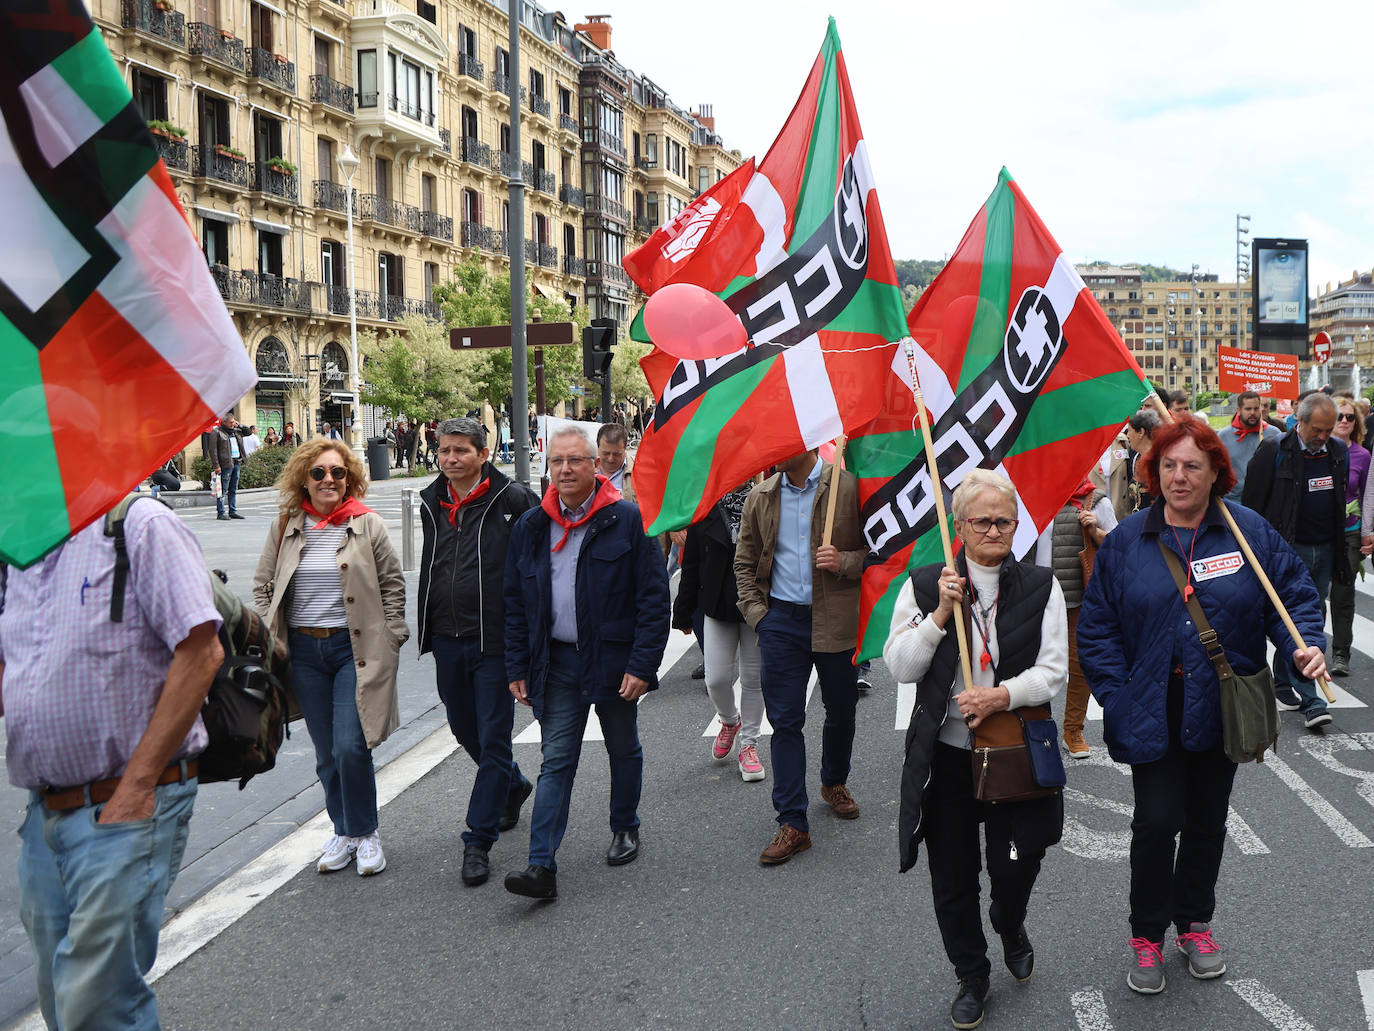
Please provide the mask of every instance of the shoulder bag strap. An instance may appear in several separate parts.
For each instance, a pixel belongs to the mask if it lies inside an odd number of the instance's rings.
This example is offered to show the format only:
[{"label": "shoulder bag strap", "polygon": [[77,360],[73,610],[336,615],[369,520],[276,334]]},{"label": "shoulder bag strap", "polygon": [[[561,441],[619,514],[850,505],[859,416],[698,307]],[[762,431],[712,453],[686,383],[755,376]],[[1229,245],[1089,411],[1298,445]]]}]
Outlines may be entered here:
[{"label": "shoulder bag strap", "polygon": [[1162,539],[1156,539],[1177,587],[1193,619],[1201,643],[1219,678],[1223,682],[1234,674],[1218,636],[1211,627],[1194,592],[1190,593],[1186,590],[1187,582],[1178,556],[1167,548]]}]

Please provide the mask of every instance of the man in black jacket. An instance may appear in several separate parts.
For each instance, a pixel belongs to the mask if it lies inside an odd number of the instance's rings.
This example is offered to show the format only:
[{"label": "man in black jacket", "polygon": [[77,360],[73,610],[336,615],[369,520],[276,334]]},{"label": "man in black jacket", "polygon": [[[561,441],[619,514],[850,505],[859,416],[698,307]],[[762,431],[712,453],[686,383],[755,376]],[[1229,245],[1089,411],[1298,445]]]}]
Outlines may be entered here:
[{"label": "man in black jacket", "polygon": [[[1352,583],[1353,575],[1345,545],[1344,502],[1349,466],[1349,453],[1344,443],[1331,437],[1338,411],[1330,396],[1315,391],[1302,398],[1296,409],[1297,425],[1277,440],[1264,440],[1258,446],[1246,472],[1241,503],[1264,516],[1303,559],[1324,605],[1333,577],[1342,584]],[[1300,709],[1309,730],[1332,722],[1326,704],[1312,681],[1300,677],[1294,685],[1289,672],[1291,664],[1281,650],[1274,661],[1275,694],[1282,708]]]},{"label": "man in black jacket", "polygon": [[532,787],[512,759],[513,699],[509,692],[505,664],[503,579],[510,531],[518,517],[538,503],[534,493],[504,476],[490,463],[484,427],[474,419],[446,419],[438,425],[438,463],[443,474],[420,493],[423,548],[418,594],[419,653],[434,652],[438,691],[454,736],[478,766],[467,811],[462,879],[469,887],[483,884],[489,877],[489,851],[500,831],[514,827]]}]

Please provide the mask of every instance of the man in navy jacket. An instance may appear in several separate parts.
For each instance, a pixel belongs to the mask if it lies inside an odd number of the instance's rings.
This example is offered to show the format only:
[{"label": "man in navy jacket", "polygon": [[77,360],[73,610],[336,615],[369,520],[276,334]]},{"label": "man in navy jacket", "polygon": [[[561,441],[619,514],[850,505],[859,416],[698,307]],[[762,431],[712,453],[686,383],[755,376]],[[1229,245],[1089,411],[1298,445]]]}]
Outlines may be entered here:
[{"label": "man in navy jacket", "polygon": [[581,428],[571,427],[556,432],[550,440],[549,467],[553,482],[540,507],[523,514],[512,531],[505,573],[506,667],[515,700],[532,707],[541,727],[543,760],[533,807],[528,870],[506,876],[506,890],[535,899],[556,898],[555,855],[565,830],[584,728],[594,704],[603,729],[611,776],[609,865],[621,865],[635,860],[639,847],[637,810],[642,784],[642,752],[637,732],[637,701],[655,687],[670,628],[670,593],[661,554],[644,532],[638,507],[622,499],[612,483],[595,473],[596,446]]}]

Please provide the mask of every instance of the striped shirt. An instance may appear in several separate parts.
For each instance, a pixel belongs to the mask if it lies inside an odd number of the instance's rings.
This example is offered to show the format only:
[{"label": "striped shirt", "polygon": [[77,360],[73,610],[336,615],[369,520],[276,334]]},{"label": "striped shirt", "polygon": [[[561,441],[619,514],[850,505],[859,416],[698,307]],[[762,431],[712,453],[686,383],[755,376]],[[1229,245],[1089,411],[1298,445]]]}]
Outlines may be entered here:
[{"label": "striped shirt", "polygon": [[346,538],[348,528],[338,525],[312,526],[307,515],[304,546],[298,567],[292,576],[288,625],[294,627],[334,628],[348,626],[337,555]]},{"label": "striped shirt", "polygon": [[[141,501],[130,508],[124,526],[130,562],[122,623],[110,622],[110,608],[115,557],[113,539],[104,536],[104,519],[98,519],[27,570],[10,569],[0,621],[0,661],[5,665],[3,687],[9,779],[18,788],[75,786],[121,774],[148,725],[162,691],[174,650],[197,625],[221,622],[198,541],[175,514],[162,504]],[[187,757],[203,751],[207,738],[199,716],[174,756]]]}]

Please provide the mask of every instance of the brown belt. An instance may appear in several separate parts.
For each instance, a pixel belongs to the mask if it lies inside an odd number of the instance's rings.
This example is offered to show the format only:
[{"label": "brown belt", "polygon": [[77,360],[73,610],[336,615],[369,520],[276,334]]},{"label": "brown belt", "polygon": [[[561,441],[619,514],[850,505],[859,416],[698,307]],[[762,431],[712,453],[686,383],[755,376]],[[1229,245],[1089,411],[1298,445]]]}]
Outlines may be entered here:
[{"label": "brown belt", "polygon": [[[55,812],[69,811],[91,805],[99,805],[109,801],[113,796],[120,782],[119,776],[68,788],[45,788],[43,801],[46,808]],[[167,766],[155,782],[157,787],[182,781],[182,761],[174,761]],[[185,761],[185,780],[198,777],[198,759],[193,758]]]},{"label": "brown belt", "polygon": [[346,632],[347,627],[322,628],[292,626],[289,631],[299,633],[319,639],[325,639],[337,633]]}]

